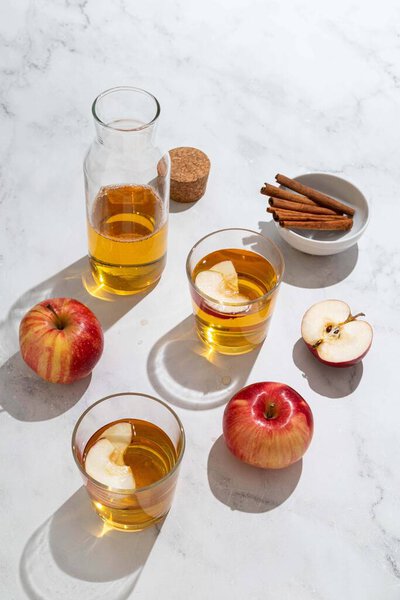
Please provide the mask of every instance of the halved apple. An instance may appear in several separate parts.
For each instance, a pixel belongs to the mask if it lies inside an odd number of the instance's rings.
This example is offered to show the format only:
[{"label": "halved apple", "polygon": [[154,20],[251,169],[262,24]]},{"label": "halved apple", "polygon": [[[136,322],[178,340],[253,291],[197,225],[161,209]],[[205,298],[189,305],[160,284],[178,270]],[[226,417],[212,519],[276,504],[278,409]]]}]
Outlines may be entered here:
[{"label": "halved apple", "polygon": [[314,356],[324,364],[337,367],[347,367],[359,363],[367,353],[372,343],[373,333],[371,325],[365,321],[356,320],[364,313],[353,316],[347,303],[337,300],[325,300],[317,303],[310,307],[304,315],[302,320],[301,329],[302,338]]},{"label": "halved apple", "polygon": [[235,314],[247,311],[249,307],[245,303],[249,301],[248,297],[239,293],[239,287],[238,276],[233,264],[231,261],[223,261],[213,266],[210,270],[205,270],[198,273],[195,280],[195,284],[201,292],[217,301],[217,303],[210,303],[210,306],[217,311],[230,314]]},{"label": "halved apple", "polygon": [[125,489],[135,489],[135,480],[131,468],[123,463],[123,455],[132,438],[132,428],[130,424],[126,423],[118,423],[105,430],[102,437],[91,447],[87,454],[85,461],[85,469],[88,474],[99,482],[112,488]]}]

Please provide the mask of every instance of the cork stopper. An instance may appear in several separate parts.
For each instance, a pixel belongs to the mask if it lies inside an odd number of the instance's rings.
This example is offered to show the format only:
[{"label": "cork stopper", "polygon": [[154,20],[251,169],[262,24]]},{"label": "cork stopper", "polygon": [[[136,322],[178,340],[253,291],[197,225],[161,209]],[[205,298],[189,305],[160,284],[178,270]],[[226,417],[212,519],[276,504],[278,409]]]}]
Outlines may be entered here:
[{"label": "cork stopper", "polygon": [[171,166],[170,193],[170,198],[175,201],[183,203],[194,202],[200,199],[205,193],[210,167],[210,161],[206,154],[200,150],[190,147],[180,147],[170,150]]}]

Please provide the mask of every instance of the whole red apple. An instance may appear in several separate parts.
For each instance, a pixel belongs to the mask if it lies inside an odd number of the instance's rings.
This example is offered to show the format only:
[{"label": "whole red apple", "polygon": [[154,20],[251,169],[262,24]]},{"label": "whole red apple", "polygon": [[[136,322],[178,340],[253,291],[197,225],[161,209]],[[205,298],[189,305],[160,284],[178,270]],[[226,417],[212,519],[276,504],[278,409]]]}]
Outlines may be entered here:
[{"label": "whole red apple", "polygon": [[257,467],[275,469],[284,468],[299,460],[305,453],[311,441],[313,433],[313,418],[311,410],[306,401],[292,388],[282,383],[268,382],[259,382],[245,387],[235,394],[228,403],[225,409],[223,419],[223,430],[225,441],[230,451],[240,460]]},{"label": "whole red apple", "polygon": [[103,350],[103,334],[101,326],[98,320],[91,310],[77,300],[66,298],[53,298],[39,303],[29,310],[20,323],[19,336],[21,354],[27,365],[41,377],[46,380],[53,383],[70,383],[86,376],[90,373],[100,358]]},{"label": "whole red apple", "polygon": [[358,320],[359,316],[366,316],[362,313],[353,316],[347,303],[337,300],[325,300],[312,305],[303,316],[301,327],[302,338],[313,355],[321,362],[329,366],[340,367],[348,367],[359,363],[366,355],[372,345],[373,331],[371,325],[365,321]]}]

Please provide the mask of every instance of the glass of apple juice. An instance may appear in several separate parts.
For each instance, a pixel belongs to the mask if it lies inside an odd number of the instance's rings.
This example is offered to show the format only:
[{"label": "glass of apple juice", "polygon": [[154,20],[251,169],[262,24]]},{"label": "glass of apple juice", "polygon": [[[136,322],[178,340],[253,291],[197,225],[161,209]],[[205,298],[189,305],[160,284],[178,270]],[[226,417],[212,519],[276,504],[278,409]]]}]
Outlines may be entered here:
[{"label": "glass of apple juice", "polygon": [[148,395],[136,393],[121,393],[106,397],[95,403],[82,414],[73,430],[72,443],[73,456],[82,476],[88,493],[97,514],[112,528],[127,531],[140,531],[162,520],[171,507],[185,445],[184,429],[177,415],[163,402]]},{"label": "glass of apple juice", "polygon": [[192,300],[197,332],[202,341],[219,353],[230,355],[244,354],[258,347],[265,339],[284,272],[284,259],[279,249],[273,242],[257,232],[244,229],[224,229],[207,235],[194,245],[188,256],[186,266]]}]

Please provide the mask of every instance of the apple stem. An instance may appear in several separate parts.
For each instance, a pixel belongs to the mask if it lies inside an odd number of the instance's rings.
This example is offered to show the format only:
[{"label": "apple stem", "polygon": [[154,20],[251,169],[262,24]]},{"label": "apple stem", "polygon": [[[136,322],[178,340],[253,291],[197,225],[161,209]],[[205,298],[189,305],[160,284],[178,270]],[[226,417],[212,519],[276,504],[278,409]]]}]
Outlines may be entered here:
[{"label": "apple stem", "polygon": [[63,325],[61,319],[54,308],[54,307],[47,303],[46,308],[50,310],[56,318],[56,325],[57,329],[61,330],[63,329]]},{"label": "apple stem", "polygon": [[275,418],[275,403],[270,403],[265,413],[264,414],[267,420],[269,420]]},{"label": "apple stem", "polygon": [[365,316],[365,313],[361,312],[359,313],[358,313],[354,316],[351,315],[349,319],[349,321],[352,321],[357,319],[357,318],[361,316]]},{"label": "apple stem", "polygon": [[365,316],[365,313],[360,312],[355,315],[354,316],[350,314],[350,315],[344,322],[339,324],[339,326],[344,325],[355,320],[359,317],[361,316]]}]

